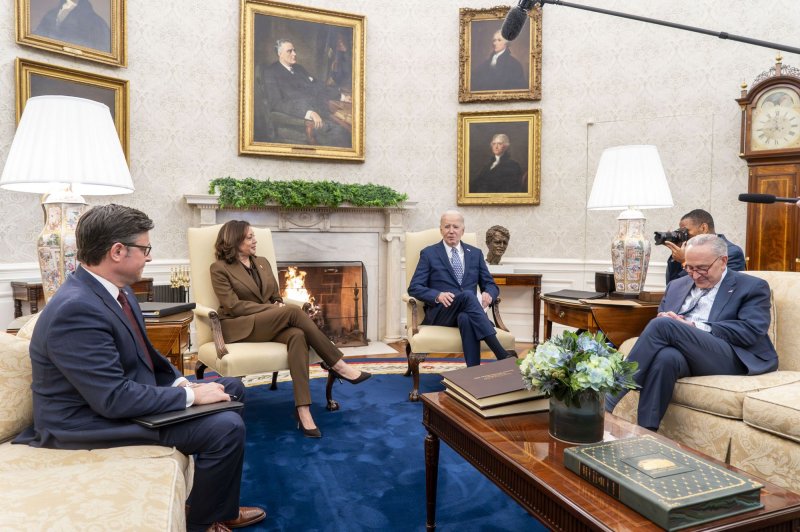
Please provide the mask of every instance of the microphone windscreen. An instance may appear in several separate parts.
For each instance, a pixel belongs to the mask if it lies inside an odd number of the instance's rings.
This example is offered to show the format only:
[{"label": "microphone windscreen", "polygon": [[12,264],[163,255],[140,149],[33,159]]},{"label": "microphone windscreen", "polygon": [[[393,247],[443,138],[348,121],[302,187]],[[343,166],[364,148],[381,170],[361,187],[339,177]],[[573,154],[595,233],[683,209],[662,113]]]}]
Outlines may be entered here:
[{"label": "microphone windscreen", "polygon": [[519,7],[512,7],[508,12],[501,29],[501,34],[503,38],[509,41],[514,40],[520,33],[524,25],[527,18],[527,13]]},{"label": "microphone windscreen", "polygon": [[753,203],[757,203],[770,204],[775,203],[776,199],[775,195],[767,194],[739,194],[738,199],[743,202]]}]

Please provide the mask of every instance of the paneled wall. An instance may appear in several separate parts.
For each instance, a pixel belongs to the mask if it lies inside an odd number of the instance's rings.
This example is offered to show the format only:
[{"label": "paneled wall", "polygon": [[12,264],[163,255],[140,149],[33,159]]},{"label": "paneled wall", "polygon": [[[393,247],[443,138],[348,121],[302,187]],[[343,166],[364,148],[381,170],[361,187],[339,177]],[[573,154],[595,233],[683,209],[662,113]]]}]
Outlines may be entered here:
[{"label": "paneled wall", "polygon": [[[540,102],[458,104],[459,7],[479,8],[496,6],[497,0],[430,1],[306,0],[303,5],[366,15],[366,161],[362,164],[314,162],[262,157],[241,157],[237,153],[239,1],[128,0],[128,68],[118,69],[40,51],[14,43],[14,1],[7,1],[0,7],[0,161],[4,161],[14,134],[14,58],[21,57],[131,80],[130,165],[137,191],[132,195],[89,199],[93,203],[114,201],[143,209],[154,218],[153,255],[164,264],[179,264],[187,258],[185,230],[196,222],[182,195],[206,192],[209,180],[221,176],[383,183],[408,194],[417,205],[409,224],[413,231],[436,225],[440,213],[456,204],[457,113],[465,111],[542,108],[542,203],[534,207],[464,207],[468,230],[482,231],[499,222],[513,233],[506,257],[533,264],[587,264],[608,260],[608,245],[615,227],[615,212],[586,212],[585,204],[599,155],[604,147],[625,143],[654,143],[659,147],[676,203],[674,208],[648,212],[650,230],[663,230],[675,226],[681,214],[700,206],[716,216],[718,230],[744,246],[745,208],[735,197],[746,188],[746,167],[738,157],[739,111],[736,102],[742,81],[750,81],[774,63],[774,50],[553,5],[545,6],[543,22],[543,96]],[[756,0],[748,2],[671,0],[585,0],[586,4],[742,35],[796,45],[800,3],[793,0]],[[0,324],[5,320],[7,281],[21,270],[35,271],[33,243],[43,221],[37,196],[0,190]],[[799,56],[785,53],[784,63],[800,66]],[[664,249],[656,248],[653,261],[665,261]]]}]

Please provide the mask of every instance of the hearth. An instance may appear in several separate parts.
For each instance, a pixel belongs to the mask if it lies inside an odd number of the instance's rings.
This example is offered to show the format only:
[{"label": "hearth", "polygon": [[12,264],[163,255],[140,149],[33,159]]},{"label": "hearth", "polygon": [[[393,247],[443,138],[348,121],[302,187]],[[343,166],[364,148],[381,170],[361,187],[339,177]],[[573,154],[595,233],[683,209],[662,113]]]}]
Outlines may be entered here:
[{"label": "hearth", "polygon": [[277,262],[281,296],[292,299],[306,301],[310,304],[304,307],[309,315],[337,347],[362,346],[368,345],[367,330],[367,279],[366,270],[362,262]]}]

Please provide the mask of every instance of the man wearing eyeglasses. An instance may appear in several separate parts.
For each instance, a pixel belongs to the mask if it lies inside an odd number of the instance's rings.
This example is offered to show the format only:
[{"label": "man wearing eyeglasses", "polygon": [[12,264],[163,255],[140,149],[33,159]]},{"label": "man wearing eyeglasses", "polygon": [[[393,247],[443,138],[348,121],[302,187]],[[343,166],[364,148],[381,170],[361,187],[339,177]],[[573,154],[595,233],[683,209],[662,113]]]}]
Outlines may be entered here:
[{"label": "man wearing eyeglasses", "polygon": [[159,445],[176,448],[187,455],[195,455],[193,485],[188,503],[187,530],[229,530],[264,520],[265,512],[259,508],[239,508],[239,493],[243,462],[245,432],[244,423],[238,411],[224,411],[155,429],[146,428],[132,422],[130,418],[185,409],[190,406],[228,401],[243,397],[244,389],[240,379],[220,378],[213,382],[190,384],[166,358],[156,351],[147,338],[140,309],[129,287],[140,279],[146,264],[152,260],[149,233],[154,224],[142,211],[112,204],[92,208],[79,219],[76,229],[76,241],[80,265],[50,300],[38,317],[30,344],[33,379],[33,424],[14,441],[37,447],[64,449],[92,449],[134,445]]},{"label": "man wearing eyeglasses", "polygon": [[[668,284],[656,318],[650,321],[628,356],[628,360],[638,362],[639,368],[634,380],[641,387],[638,409],[638,424],[651,430],[657,429],[671,399],[675,382],[682,377],[708,375],[756,375],[776,370],[778,366],[777,354],[767,333],[770,323],[770,290],[767,281],[728,269],[727,242],[716,235],[702,234],[689,239],[686,247],[684,268],[686,275]],[[625,393],[607,397],[606,408],[610,412]]]}]

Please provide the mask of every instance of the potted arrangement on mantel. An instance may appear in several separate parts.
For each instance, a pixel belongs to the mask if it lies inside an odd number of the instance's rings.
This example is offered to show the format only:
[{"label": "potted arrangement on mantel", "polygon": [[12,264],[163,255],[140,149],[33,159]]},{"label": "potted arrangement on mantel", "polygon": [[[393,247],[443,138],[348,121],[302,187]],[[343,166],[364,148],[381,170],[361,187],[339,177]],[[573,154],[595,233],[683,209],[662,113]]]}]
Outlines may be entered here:
[{"label": "potted arrangement on mantel", "polygon": [[617,394],[624,389],[638,388],[633,379],[639,363],[626,361],[621,353],[608,344],[603,334],[586,332],[579,335],[566,330],[561,336],[554,337],[531,350],[519,363],[523,381],[528,389],[538,388],[550,399],[549,430],[551,436],[562,441],[581,444],[598,442],[603,439],[604,430],[605,394]]}]

